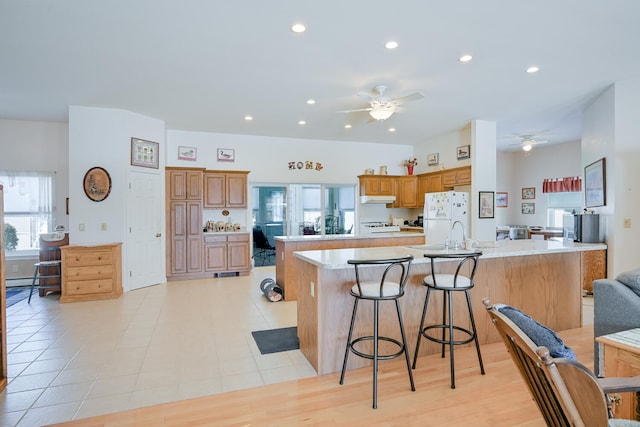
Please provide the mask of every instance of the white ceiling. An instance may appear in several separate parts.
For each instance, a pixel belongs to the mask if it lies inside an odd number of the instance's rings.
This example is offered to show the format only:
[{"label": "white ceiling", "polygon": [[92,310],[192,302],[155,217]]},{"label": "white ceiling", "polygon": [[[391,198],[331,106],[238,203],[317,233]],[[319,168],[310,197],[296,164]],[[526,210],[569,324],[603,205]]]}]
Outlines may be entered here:
[{"label": "white ceiling", "polygon": [[[519,141],[513,135],[530,133],[553,143],[580,139],[580,109],[613,82],[640,76],[639,42],[640,38],[640,0],[540,0],[534,1],[482,0],[401,0],[395,1],[327,0],[321,1],[267,0],[0,0],[0,118],[11,119],[67,121],[68,104],[120,108],[165,120],[167,128],[187,130],[333,140],[415,144],[461,127],[473,119],[497,121],[499,148]],[[367,112],[340,114],[335,111],[368,107],[358,93],[368,91],[378,84],[388,85],[387,95],[396,98],[418,91],[425,96],[383,122],[369,123]],[[296,22],[305,23],[307,32],[294,35],[289,27]],[[458,57],[467,52],[475,57],[469,64],[458,63]],[[385,50],[384,42],[393,39],[400,44],[396,50]],[[541,70],[530,76],[524,70],[534,64]],[[255,118],[251,123],[243,120],[247,113]],[[306,105],[308,98],[316,99],[316,105]]]}]

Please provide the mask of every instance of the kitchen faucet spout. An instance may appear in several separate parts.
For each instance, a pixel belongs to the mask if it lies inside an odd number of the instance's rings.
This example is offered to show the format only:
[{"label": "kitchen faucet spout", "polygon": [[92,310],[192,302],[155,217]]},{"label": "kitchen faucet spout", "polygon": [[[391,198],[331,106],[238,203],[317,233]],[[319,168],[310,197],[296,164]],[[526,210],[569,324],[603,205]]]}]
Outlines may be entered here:
[{"label": "kitchen faucet spout", "polygon": [[452,232],[457,224],[461,226],[460,227],[462,231],[462,242],[459,243],[463,244],[466,240],[466,239],[464,227],[461,221],[457,220],[453,222],[451,229]]}]

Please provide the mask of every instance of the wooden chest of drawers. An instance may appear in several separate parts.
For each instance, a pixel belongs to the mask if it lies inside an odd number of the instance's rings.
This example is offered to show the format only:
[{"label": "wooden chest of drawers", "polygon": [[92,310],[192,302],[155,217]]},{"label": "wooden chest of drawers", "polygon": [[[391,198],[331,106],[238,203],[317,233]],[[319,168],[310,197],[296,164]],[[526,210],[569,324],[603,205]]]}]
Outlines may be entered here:
[{"label": "wooden chest of drawers", "polygon": [[89,246],[74,245],[62,247],[62,290],[60,302],[73,302],[117,298],[122,294],[121,243],[103,245]]}]

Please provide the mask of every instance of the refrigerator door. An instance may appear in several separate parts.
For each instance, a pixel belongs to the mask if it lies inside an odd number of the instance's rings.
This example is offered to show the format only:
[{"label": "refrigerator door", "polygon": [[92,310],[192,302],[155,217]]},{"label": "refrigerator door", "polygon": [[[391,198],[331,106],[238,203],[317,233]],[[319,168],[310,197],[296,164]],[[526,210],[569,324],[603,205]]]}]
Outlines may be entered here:
[{"label": "refrigerator door", "polygon": [[438,193],[427,193],[425,196],[425,207],[424,218],[425,220],[436,219],[451,219],[451,192],[440,192]]}]

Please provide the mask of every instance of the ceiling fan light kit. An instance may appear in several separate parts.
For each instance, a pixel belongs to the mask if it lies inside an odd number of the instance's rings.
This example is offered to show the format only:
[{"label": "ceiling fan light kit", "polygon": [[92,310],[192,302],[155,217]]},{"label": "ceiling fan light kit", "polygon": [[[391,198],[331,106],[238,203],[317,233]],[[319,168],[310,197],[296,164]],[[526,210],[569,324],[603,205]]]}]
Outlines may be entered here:
[{"label": "ceiling fan light kit", "polygon": [[389,118],[393,113],[393,110],[389,109],[374,109],[369,112],[369,113],[374,119],[379,120],[385,120]]},{"label": "ceiling fan light kit", "polygon": [[367,100],[371,107],[352,110],[337,111],[340,113],[347,113],[364,111],[368,111],[370,116],[377,121],[385,120],[391,117],[397,111],[397,107],[402,104],[420,99],[424,97],[421,93],[417,92],[400,98],[393,99],[383,94],[387,90],[387,86],[383,85],[379,85],[374,88],[375,96],[367,93],[362,93],[358,95]]}]

